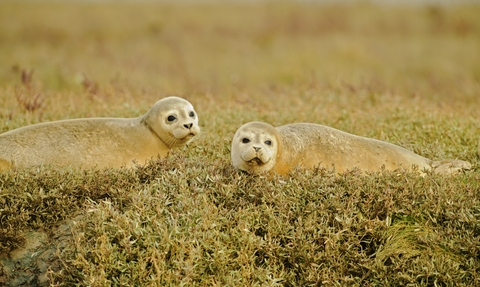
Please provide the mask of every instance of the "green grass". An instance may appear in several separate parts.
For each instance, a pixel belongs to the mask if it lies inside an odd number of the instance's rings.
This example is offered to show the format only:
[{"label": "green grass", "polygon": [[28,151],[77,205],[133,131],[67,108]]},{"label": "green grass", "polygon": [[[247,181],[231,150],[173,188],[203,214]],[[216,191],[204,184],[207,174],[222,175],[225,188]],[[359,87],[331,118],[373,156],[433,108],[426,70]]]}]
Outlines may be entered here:
[{"label": "green grass", "polygon": [[[19,3],[0,2],[0,132],[37,122],[80,117],[134,117],[143,114],[159,98],[173,94],[187,98],[197,109],[203,132],[187,149],[134,169],[86,170],[37,168],[0,173],[0,264],[0,284],[18,286],[21,279],[32,284],[50,267],[43,284],[57,286],[321,286],[480,286],[480,182],[478,146],[480,109],[480,6],[470,5],[445,7],[425,6],[321,5],[288,3],[238,4]],[[278,125],[295,122],[317,122],[356,134],[396,143],[432,159],[458,158],[472,162],[473,169],[459,176],[445,178],[432,174],[420,178],[408,173],[360,174],[354,171],[336,177],[322,170],[293,172],[289,177],[262,178],[236,171],[230,164],[230,141],[238,126],[254,119]],[[31,231],[46,233],[51,251],[48,261],[41,259],[44,246],[30,251],[29,256],[38,261],[15,267],[32,270],[32,279],[12,274],[7,254],[27,244]]]}]

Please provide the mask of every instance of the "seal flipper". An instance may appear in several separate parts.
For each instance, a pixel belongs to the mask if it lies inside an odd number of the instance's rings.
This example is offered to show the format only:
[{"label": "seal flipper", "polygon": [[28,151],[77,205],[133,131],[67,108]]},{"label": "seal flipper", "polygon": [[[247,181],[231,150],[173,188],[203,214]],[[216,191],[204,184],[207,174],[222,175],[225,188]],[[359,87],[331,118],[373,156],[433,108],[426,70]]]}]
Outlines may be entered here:
[{"label": "seal flipper", "polygon": [[471,168],[471,164],[469,162],[460,160],[442,160],[440,161],[432,161],[431,165],[434,172],[440,174],[449,175],[456,174],[464,170],[468,170]]}]

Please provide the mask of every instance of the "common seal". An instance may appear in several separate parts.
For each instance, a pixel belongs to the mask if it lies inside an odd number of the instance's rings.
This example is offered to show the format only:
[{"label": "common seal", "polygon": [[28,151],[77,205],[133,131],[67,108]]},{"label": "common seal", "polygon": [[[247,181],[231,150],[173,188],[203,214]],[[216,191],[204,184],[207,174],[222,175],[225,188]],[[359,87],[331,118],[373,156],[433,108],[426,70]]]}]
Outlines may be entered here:
[{"label": "common seal", "polygon": [[86,118],[56,121],[31,125],[6,132],[0,135],[0,170],[16,167],[20,168],[33,166],[46,165],[61,167],[67,166],[87,168],[95,167],[99,168],[110,167],[132,166],[137,163],[142,164],[148,160],[159,156],[164,157],[170,149],[175,149],[183,147],[199,133],[198,117],[192,105],[187,100],[177,97],[167,97],[158,101],[142,116],[135,118]]},{"label": "common seal", "polygon": [[329,127],[317,124],[307,123],[298,123],[275,127],[269,124],[261,122],[251,122],[243,125],[237,130],[233,138],[231,150],[231,157],[233,165],[237,168],[252,174],[271,173],[286,174],[296,168],[305,168],[309,169],[317,167],[333,168],[339,173],[356,168],[368,172],[384,170],[409,169],[416,165],[422,175],[424,170],[431,170],[443,174],[452,174],[464,169],[469,169],[471,165],[467,162],[459,160],[433,161],[394,144],[351,134]]}]

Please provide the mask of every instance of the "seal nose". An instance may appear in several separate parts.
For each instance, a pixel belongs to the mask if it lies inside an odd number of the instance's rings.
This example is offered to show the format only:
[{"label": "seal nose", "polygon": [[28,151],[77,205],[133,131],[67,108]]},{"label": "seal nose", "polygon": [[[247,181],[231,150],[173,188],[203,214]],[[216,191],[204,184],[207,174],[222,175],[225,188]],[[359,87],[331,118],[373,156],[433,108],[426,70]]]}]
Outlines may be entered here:
[{"label": "seal nose", "polygon": [[192,129],[191,128],[193,125],[193,123],[188,123],[190,124],[184,124],[184,127],[188,129]]},{"label": "seal nose", "polygon": [[262,147],[253,147],[256,152],[258,152],[261,148]]}]

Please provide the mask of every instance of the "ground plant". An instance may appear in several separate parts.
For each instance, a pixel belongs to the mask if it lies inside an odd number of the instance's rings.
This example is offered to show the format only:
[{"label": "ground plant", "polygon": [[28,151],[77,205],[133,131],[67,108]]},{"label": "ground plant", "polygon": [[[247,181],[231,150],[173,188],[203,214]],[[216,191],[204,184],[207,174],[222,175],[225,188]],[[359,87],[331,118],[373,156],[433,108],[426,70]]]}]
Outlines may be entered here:
[{"label": "ground plant", "polygon": [[[144,114],[156,100],[172,94],[188,99],[198,112],[202,133],[185,149],[130,169],[88,169],[40,167],[0,172],[0,286],[480,286],[480,171],[479,166],[480,114],[480,6],[474,4],[424,5],[351,3],[273,2],[183,2],[1,1],[0,12],[0,132],[39,122],[85,117],[136,117]],[[394,143],[434,160],[456,158],[472,162],[472,169],[453,177],[397,171],[366,174],[353,170],[340,174],[323,169],[294,171],[287,176],[253,176],[234,169],[230,161],[230,139],[241,124],[257,120],[279,125],[296,122],[320,123],[351,133]]]}]

